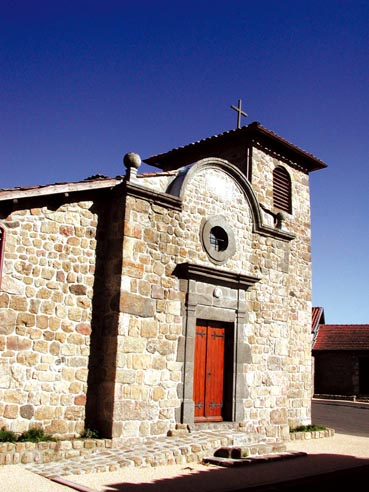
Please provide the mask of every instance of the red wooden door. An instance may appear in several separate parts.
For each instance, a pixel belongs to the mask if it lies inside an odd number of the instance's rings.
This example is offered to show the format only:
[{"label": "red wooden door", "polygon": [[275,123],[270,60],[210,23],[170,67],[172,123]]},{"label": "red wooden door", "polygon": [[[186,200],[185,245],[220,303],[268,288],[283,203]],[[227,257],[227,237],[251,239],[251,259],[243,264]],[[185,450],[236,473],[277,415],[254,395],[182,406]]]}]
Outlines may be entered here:
[{"label": "red wooden door", "polygon": [[194,389],[195,421],[222,421],[223,394],[224,380],[224,358],[225,336],[225,327],[221,323],[213,322],[199,321],[196,329],[195,352],[194,381]]}]

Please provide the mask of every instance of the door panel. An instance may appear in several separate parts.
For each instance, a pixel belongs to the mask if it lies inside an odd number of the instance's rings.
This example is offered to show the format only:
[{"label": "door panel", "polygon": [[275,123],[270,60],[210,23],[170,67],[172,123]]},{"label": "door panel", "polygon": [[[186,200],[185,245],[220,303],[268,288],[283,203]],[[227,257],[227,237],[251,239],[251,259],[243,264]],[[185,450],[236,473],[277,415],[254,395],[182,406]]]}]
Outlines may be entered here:
[{"label": "door panel", "polygon": [[194,381],[194,395],[195,413],[195,417],[201,417],[204,415],[205,401],[205,386],[206,356],[207,334],[207,326],[197,326],[196,329],[195,352]]},{"label": "door panel", "polygon": [[220,323],[210,322],[203,322],[198,324],[196,331],[195,354],[194,385],[195,421],[219,421],[223,420],[222,414],[223,402],[224,372],[225,328]]}]

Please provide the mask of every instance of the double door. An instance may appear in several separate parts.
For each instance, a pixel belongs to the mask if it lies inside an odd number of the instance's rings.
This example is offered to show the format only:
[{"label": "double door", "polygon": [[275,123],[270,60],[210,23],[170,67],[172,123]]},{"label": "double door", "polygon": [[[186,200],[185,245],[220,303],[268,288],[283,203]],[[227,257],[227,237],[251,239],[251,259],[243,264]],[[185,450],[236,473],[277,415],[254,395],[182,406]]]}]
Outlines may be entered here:
[{"label": "double door", "polygon": [[226,329],[225,325],[220,322],[208,321],[198,321],[196,328],[195,351],[194,382],[194,393],[193,395],[195,410],[194,414],[195,422],[210,421],[223,421],[224,395],[224,379],[225,345]]}]

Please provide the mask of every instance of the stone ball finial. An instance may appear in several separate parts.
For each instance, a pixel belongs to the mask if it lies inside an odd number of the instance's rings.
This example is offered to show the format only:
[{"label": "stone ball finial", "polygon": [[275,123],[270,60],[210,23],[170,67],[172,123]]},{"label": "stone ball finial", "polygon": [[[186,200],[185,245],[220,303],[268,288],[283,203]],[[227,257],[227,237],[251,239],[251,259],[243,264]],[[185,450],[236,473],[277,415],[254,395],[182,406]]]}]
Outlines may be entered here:
[{"label": "stone ball finial", "polygon": [[142,161],[141,162],[141,157],[136,153],[131,152],[124,155],[123,162],[124,164],[127,169],[134,168],[137,170],[140,166]]}]

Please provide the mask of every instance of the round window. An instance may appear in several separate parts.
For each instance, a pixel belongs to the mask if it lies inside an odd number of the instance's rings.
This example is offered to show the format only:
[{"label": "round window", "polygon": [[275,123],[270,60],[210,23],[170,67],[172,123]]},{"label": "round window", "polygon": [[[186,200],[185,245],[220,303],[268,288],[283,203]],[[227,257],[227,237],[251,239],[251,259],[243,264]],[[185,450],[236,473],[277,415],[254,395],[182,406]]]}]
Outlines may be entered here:
[{"label": "round window", "polygon": [[205,251],[212,262],[217,264],[221,264],[227,261],[236,252],[234,235],[224,216],[215,216],[208,219],[204,219],[201,225],[200,237]]},{"label": "round window", "polygon": [[215,251],[224,251],[227,249],[228,245],[228,236],[225,230],[218,226],[214,226],[210,231],[210,243],[212,247],[213,247]]}]

